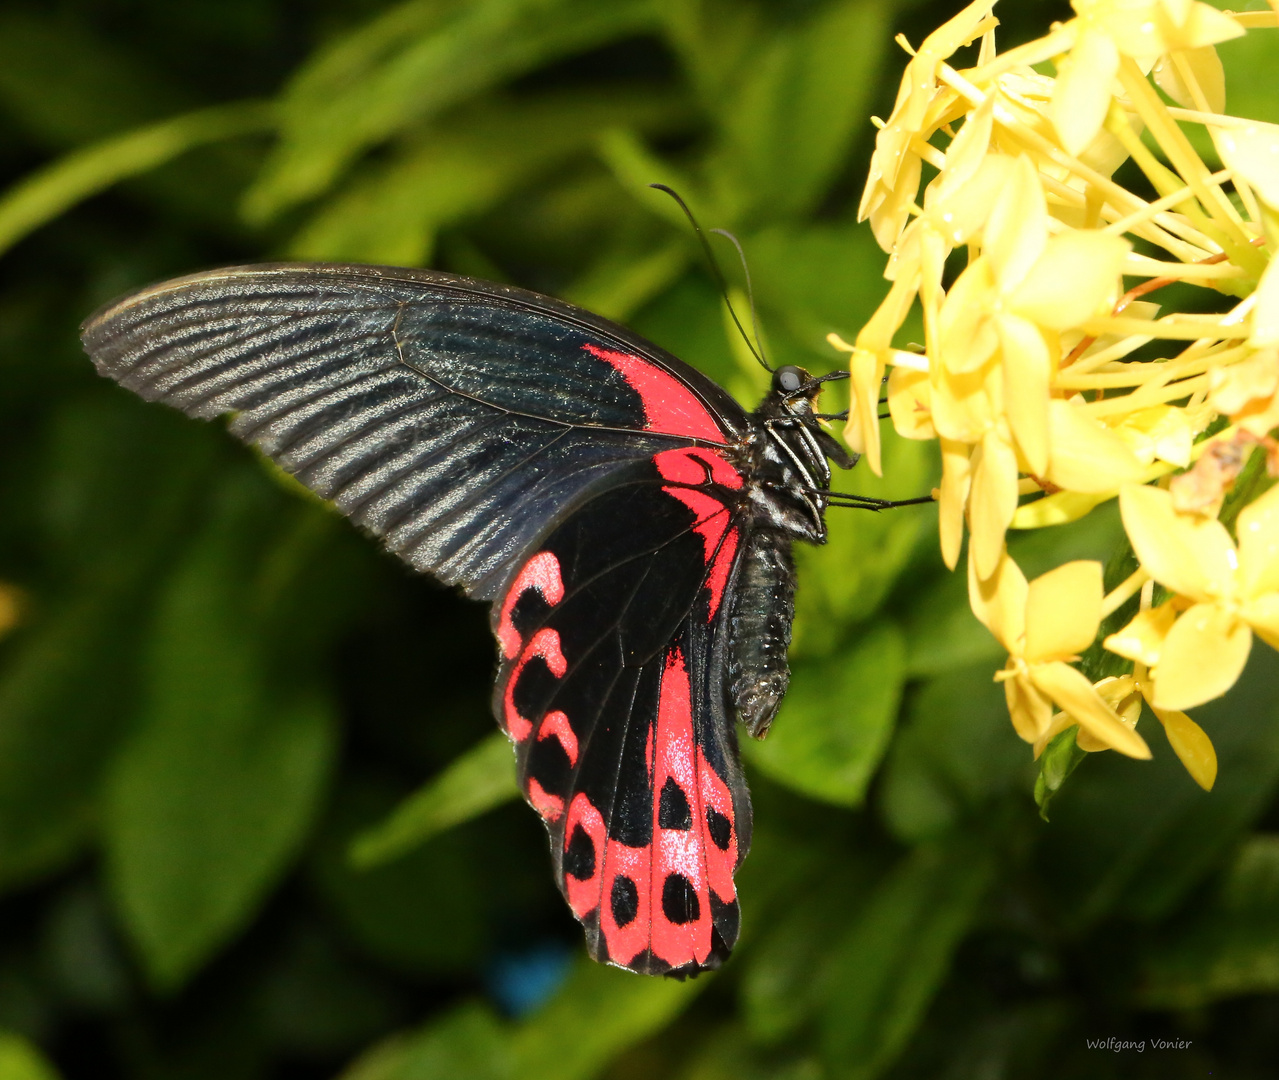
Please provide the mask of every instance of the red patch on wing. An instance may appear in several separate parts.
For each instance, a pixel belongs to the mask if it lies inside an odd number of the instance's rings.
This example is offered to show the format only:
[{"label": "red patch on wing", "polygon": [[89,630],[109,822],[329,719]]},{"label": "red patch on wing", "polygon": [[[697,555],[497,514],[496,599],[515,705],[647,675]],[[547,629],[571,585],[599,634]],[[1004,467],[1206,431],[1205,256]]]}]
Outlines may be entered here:
[{"label": "red patch on wing", "polygon": [[504,655],[508,659],[513,659],[519,654],[522,640],[512,621],[512,612],[522,595],[530,589],[535,589],[541,593],[547,604],[553,607],[563,598],[564,590],[558,558],[551,551],[541,551],[532,556],[523,566],[508,590],[502,604],[499,623],[496,633]]},{"label": "red patch on wing", "polygon": [[539,727],[538,738],[540,740],[550,737],[557,738],[564,750],[569,762],[570,766],[576,765],[578,754],[578,741],[567,716],[563,711],[556,710],[546,714]]},{"label": "red patch on wing", "polygon": [[[677,647],[668,653],[662,679],[655,732],[652,776],[654,795],[654,864],[651,876],[653,918],[652,945],[653,953],[676,967],[691,961],[704,962],[711,950],[711,919],[706,858],[708,839],[702,813],[697,750],[694,738],[689,677],[683,655]],[[693,827],[686,829],[662,829],[658,822],[660,793],[670,778],[678,785],[690,807]],[[671,922],[663,909],[663,892],[669,875],[679,874],[691,887],[696,917],[682,923]]]},{"label": "red patch on wing", "polygon": [[[634,848],[608,838],[602,816],[582,792],[574,797],[565,820],[564,841],[566,852],[578,826],[590,837],[595,855],[591,876],[584,881],[565,874],[566,890],[571,908],[580,920],[596,910],[610,960],[628,966],[646,949],[671,968],[706,962],[713,948],[711,898],[727,903],[736,898],[732,877],[737,851],[731,792],[711,768],[694,737],[690,681],[683,654],[677,646],[667,654],[659,695],[658,714],[647,742],[653,788],[652,845]],[[661,792],[669,781],[678,786],[689,808],[690,828],[661,827]],[[714,842],[708,823],[708,807],[727,820],[729,830],[726,850]],[[635,913],[619,924],[612,897],[619,891],[629,894]],[[678,921],[669,918],[663,896],[673,888],[680,901],[675,906]]]},{"label": "red patch on wing", "polygon": [[608,363],[621,373],[628,383],[641,397],[646,417],[645,429],[662,433],[723,442],[725,436],[704,404],[683,382],[655,363],[630,354],[610,350],[587,343],[582,348]]},{"label": "red patch on wing", "polygon": [[553,822],[558,821],[564,812],[563,799],[558,796],[546,792],[535,778],[529,776],[528,783],[528,798],[530,803],[545,820]]},{"label": "red patch on wing", "polygon": [[731,572],[738,545],[739,535],[737,528],[730,528],[724,535],[723,540],[714,554],[706,584],[711,594],[711,599],[708,615],[708,621],[714,617],[718,610]]},{"label": "red patch on wing", "polygon": [[679,447],[657,453],[652,457],[660,476],[675,483],[699,486],[710,482],[735,490],[743,487],[744,481],[740,473],[721,452],[701,447]]},{"label": "red patch on wing", "polygon": [[592,873],[588,878],[580,879],[566,873],[564,878],[569,905],[578,919],[583,919],[600,905],[600,880],[606,836],[606,828],[602,816],[585,793],[578,792],[570,803],[564,829],[564,844],[566,852],[579,825],[593,844]]},{"label": "red patch on wing", "polygon": [[517,683],[528,661],[534,657],[541,657],[555,678],[561,678],[567,669],[567,663],[561,650],[559,634],[552,628],[544,628],[536,633],[524,648],[507,681],[504,696],[504,715],[508,734],[517,742],[523,741],[531,732],[532,722],[519,713],[514,702],[514,695]]},{"label": "red patch on wing", "polygon": [[695,514],[694,530],[703,538],[704,558],[709,567],[706,584],[711,594],[708,621],[718,612],[732,567],[739,540],[738,530],[729,528],[730,513],[723,503],[711,495],[694,487],[674,486],[678,484],[701,485],[712,483],[733,489],[743,486],[742,476],[720,453],[702,448],[678,448],[653,455],[660,476],[673,482],[663,487],[663,491],[684,503]]}]

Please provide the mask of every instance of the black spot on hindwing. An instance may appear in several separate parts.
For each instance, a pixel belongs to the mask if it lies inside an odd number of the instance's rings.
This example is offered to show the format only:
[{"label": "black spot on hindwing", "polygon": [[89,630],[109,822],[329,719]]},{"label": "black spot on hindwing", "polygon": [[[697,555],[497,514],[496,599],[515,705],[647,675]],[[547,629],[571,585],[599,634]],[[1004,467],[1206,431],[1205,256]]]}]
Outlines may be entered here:
[{"label": "black spot on hindwing", "polygon": [[610,899],[613,916],[618,927],[624,927],[634,920],[638,912],[638,890],[635,882],[631,878],[620,875],[614,880]]},{"label": "black spot on hindwing", "polygon": [[708,831],[712,840],[721,851],[727,851],[731,840],[732,827],[731,820],[713,807],[707,806],[706,813]]},{"label": "black spot on hindwing", "polygon": [[532,719],[540,716],[545,708],[546,704],[557,689],[559,681],[550,669],[545,659],[537,654],[528,659],[521,671],[513,689],[512,699],[517,711],[521,716]]},{"label": "black spot on hindwing", "polygon": [[692,883],[681,874],[671,873],[664,880],[662,892],[662,912],[671,923],[679,925],[697,921],[700,916],[700,904]]},{"label": "black spot on hindwing", "polygon": [[552,737],[535,739],[529,750],[525,768],[529,776],[536,780],[544,791],[562,797],[566,794],[571,773],[571,765],[567,754],[558,738]]},{"label": "black spot on hindwing", "polygon": [[664,829],[689,830],[692,825],[692,815],[686,795],[673,777],[668,776],[661,791],[659,806],[659,826]]},{"label": "black spot on hindwing", "polygon": [[565,851],[562,864],[564,873],[581,881],[589,881],[596,873],[597,857],[594,842],[580,824],[575,826]]}]

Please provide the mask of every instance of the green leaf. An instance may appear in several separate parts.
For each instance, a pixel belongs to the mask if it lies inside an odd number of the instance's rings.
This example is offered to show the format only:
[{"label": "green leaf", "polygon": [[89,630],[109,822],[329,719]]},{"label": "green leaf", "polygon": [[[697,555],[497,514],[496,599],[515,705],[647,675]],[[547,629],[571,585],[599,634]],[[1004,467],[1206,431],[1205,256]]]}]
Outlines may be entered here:
[{"label": "green leaf", "polygon": [[87,198],[124,179],[147,172],[196,147],[242,135],[268,130],[273,124],[273,110],[261,102],[246,102],[194,112],[113,137],[72,153],[19,182],[0,199],[0,255],[31,232]]},{"label": "green leaf", "polygon": [[31,625],[20,629],[6,645],[5,665],[0,675],[0,888],[24,881],[59,865],[78,851],[94,821],[102,771],[136,713],[138,645],[153,597],[156,568],[164,564],[187,522],[191,498],[209,473],[208,439],[190,438],[190,426],[179,417],[114,396],[70,401],[51,416],[48,441],[41,447],[38,481],[44,496],[28,524],[47,564],[47,584],[33,586],[36,596]]},{"label": "green leaf", "polygon": [[866,224],[821,224],[816,225],[771,227],[743,238],[743,245],[750,258],[757,302],[785,321],[791,332],[829,366],[846,366],[847,355],[836,352],[824,339],[833,330],[851,339],[887,293],[890,285],[883,277],[884,255]]},{"label": "green leaf", "polygon": [[995,637],[977,620],[971,609],[965,574],[947,572],[938,557],[936,571],[921,584],[906,612],[905,625],[908,644],[907,670],[910,677],[923,678],[937,676],[978,663],[988,664],[991,674],[1005,661],[1006,653]]},{"label": "green leaf", "polygon": [[395,1036],[376,1045],[341,1074],[340,1080],[441,1080],[445,1078],[465,1078],[469,1080],[504,1080],[515,1075],[511,1071],[509,1031],[485,1005],[465,1004],[452,1009],[418,1031]]},{"label": "green leaf", "polygon": [[[796,599],[796,617],[792,654],[798,657],[827,655],[842,639],[842,632],[873,615],[925,543],[931,545],[930,534],[935,535],[936,509],[928,504],[879,513],[857,510],[833,510],[827,514],[828,542],[824,546],[798,545],[795,552],[800,584]],[[863,466],[836,477],[833,487],[887,500],[928,494],[938,473],[935,446],[899,437],[884,426],[884,478],[878,478]]]},{"label": "green leaf", "polygon": [[60,865],[75,854],[87,838],[93,822],[97,788],[105,760],[120,737],[133,702],[134,682],[131,649],[138,635],[135,597],[101,592],[70,603],[52,613],[15,643],[0,681],[0,888],[24,882]]},{"label": "green leaf", "polygon": [[413,0],[384,14],[301,69],[282,101],[282,140],[244,202],[247,215],[261,221],[301,201],[322,193],[360,153],[409,125],[427,119],[480,92],[555,59],[636,32],[652,21],[648,0],[617,0],[604,6],[592,0],[488,0],[444,5]]},{"label": "green leaf", "polygon": [[158,75],[158,71],[117,46],[108,35],[94,32],[85,24],[97,21],[75,16],[69,9],[33,8],[23,11],[11,4],[0,16],[0,96],[6,111],[45,146],[64,148],[100,138],[157,118],[186,104],[184,91]]},{"label": "green leaf", "polygon": [[1249,994],[1272,994],[1279,990],[1279,923],[1274,915],[1279,908],[1279,835],[1254,835],[1246,841],[1206,902],[1196,903],[1186,919],[1174,922],[1145,956],[1137,994],[1144,1008],[1196,1009],[1217,1000]]},{"label": "green leaf", "polygon": [[1087,753],[1078,746],[1076,740],[1077,729],[1073,727],[1057,734],[1043,752],[1038,762],[1039,768],[1034,787],[1034,797],[1042,819],[1049,821],[1049,805],[1079,764],[1086,758]]},{"label": "green leaf", "polygon": [[[490,869],[474,856],[486,835],[475,830],[454,830],[415,847],[410,853],[373,869],[354,868],[349,857],[352,835],[383,817],[395,798],[384,781],[348,777],[335,793],[328,817],[312,850],[311,869],[316,886],[351,938],[383,963],[414,975],[466,974],[493,947],[491,910],[506,911],[508,896],[495,903],[487,874]],[[508,779],[511,772],[511,748],[503,735]],[[545,856],[539,845],[539,871],[545,873]]]},{"label": "green leaf", "polygon": [[1220,767],[1213,792],[1203,792],[1189,777],[1149,715],[1140,723],[1155,756],[1151,762],[1137,763],[1113,753],[1095,753],[1053,804],[1053,825],[1044,832],[1040,861],[1048,891],[1060,905],[1061,917],[1073,928],[1085,928],[1115,908],[1134,920],[1155,920],[1171,912],[1220,859],[1222,853],[1268,806],[1279,783],[1279,710],[1273,690],[1279,678],[1279,655],[1270,649],[1255,648],[1242,678],[1225,697],[1194,710],[1196,720],[1214,742]]},{"label": "green leaf", "polygon": [[879,794],[883,820],[892,833],[906,843],[916,843],[937,837],[982,814],[988,814],[990,801],[1003,793],[1023,793],[1032,767],[1030,748],[1017,737],[1007,719],[1003,688],[993,681],[990,669],[983,665],[959,669],[929,681],[909,697],[905,723],[893,743]]},{"label": "green leaf", "polygon": [[271,686],[266,677],[267,641],[261,636],[254,573],[263,481],[254,475],[255,485],[234,484],[224,491],[217,515],[173,575],[160,602],[148,661],[147,704],[140,728],[113,765],[107,787],[107,860],[115,903],[156,987],[169,991],[184,981],[248,919],[297,851],[315,813],[335,748],[335,719],[330,702],[314,688],[305,685]]},{"label": "green leaf", "polygon": [[464,1005],[414,1033],[397,1035],[375,1047],[341,1075],[341,1080],[434,1080],[438,1077],[463,1077],[473,1080],[593,1080],[623,1051],[667,1026],[710,981],[706,978],[682,981],[640,977],[582,958],[561,990],[549,1004],[517,1026],[501,1024],[485,1005]]},{"label": "green leaf", "polygon": [[689,265],[690,253],[688,245],[680,240],[641,253],[625,248],[607,252],[562,295],[564,299],[607,318],[622,320],[673,284]]},{"label": "green leaf", "polygon": [[887,622],[876,625],[848,652],[819,663],[797,665],[787,697],[767,739],[743,745],[747,760],[769,777],[813,798],[848,807],[860,805],[865,789],[888,744],[896,717],[904,676],[905,641],[897,625]]},{"label": "green leaf", "polygon": [[[822,855],[825,848],[814,845],[814,866],[797,869],[780,863],[762,872],[782,880],[766,911],[751,921],[755,936],[747,941],[740,978],[740,1012],[754,1041],[770,1046],[776,1046],[800,1032],[823,1009],[825,987],[813,975],[822,969],[831,943],[842,938],[876,882],[864,854],[858,851],[833,863]],[[777,844],[764,828],[763,839]],[[755,889],[748,894],[743,886],[742,893],[757,900]],[[787,836],[788,847],[795,848],[795,838]],[[748,862],[757,880],[762,874]],[[752,862],[760,856],[752,849]]]},{"label": "green leaf", "polygon": [[[909,607],[905,621],[910,650],[907,669],[912,677],[932,676],[980,662],[990,662],[992,672],[1001,665],[1006,653],[970,611],[966,579],[961,567],[959,572],[947,572],[937,559],[935,576],[923,583]],[[1067,527],[1051,527],[1010,533],[1009,552],[1029,579],[1075,559],[1096,560],[1106,564],[1114,551],[1126,543],[1116,501],[1112,500]]]},{"label": "green leaf", "polygon": [[0,1032],[0,1080],[59,1080],[59,1074],[34,1045],[22,1036],[8,1032]]},{"label": "green leaf", "polygon": [[862,128],[867,137],[871,131],[864,109],[875,86],[889,36],[887,29],[892,8],[878,0],[846,0],[822,6],[811,21],[792,28],[781,28],[769,34],[767,44],[756,51],[732,100],[725,103],[724,126],[732,153],[718,167],[733,170],[772,219],[808,212],[818,203],[847,159],[855,131]]},{"label": "green leaf", "polygon": [[551,1002],[523,1023],[515,1034],[512,1045],[515,1076],[522,1080],[591,1080],[627,1048],[665,1028],[712,980],[711,976],[681,981],[641,977],[582,958],[578,962],[565,985]]},{"label": "green leaf", "polygon": [[323,207],[292,241],[289,253],[299,258],[346,259],[414,265],[430,262],[439,228],[481,212],[569,156],[591,147],[601,131],[618,124],[663,129],[678,115],[677,103],[666,94],[595,95],[588,99],[560,93],[525,102],[499,100],[463,110],[407,146],[388,163],[372,167]]},{"label": "green leaf", "polygon": [[469,820],[519,796],[520,792],[515,780],[513,751],[509,738],[499,730],[458,758],[441,773],[398,806],[386,820],[361,834],[351,846],[351,859],[358,868],[371,868],[402,856],[445,830]]},{"label": "green leaf", "polygon": [[952,836],[947,842],[919,849],[905,859],[884,879],[844,936],[832,949],[824,969],[826,1005],[821,1043],[834,1075],[854,1080],[867,1080],[880,1074],[903,1048],[949,969],[951,957],[972,921],[994,871],[990,848]]}]

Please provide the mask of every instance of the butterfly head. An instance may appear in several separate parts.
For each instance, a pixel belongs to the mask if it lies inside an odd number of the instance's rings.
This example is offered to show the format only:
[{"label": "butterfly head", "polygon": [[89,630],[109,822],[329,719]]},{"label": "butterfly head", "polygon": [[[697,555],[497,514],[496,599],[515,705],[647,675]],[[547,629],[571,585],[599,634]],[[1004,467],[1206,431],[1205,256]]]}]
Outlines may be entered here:
[{"label": "butterfly head", "polygon": [[800,413],[809,412],[820,390],[820,381],[813,379],[807,370],[796,365],[785,365],[773,371],[771,393],[783,405],[793,412]]}]

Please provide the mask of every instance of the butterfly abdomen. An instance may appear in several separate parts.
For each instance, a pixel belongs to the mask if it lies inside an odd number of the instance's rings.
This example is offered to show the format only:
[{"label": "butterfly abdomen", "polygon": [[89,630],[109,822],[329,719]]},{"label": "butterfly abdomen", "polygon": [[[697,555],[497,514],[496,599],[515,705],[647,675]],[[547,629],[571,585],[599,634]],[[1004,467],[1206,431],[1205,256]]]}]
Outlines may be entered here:
[{"label": "butterfly abdomen", "polygon": [[737,718],[755,738],[763,737],[773,721],[789,683],[787,652],[791,637],[796,579],[789,535],[762,528],[751,533],[741,557],[730,618],[729,643],[729,691]]}]

